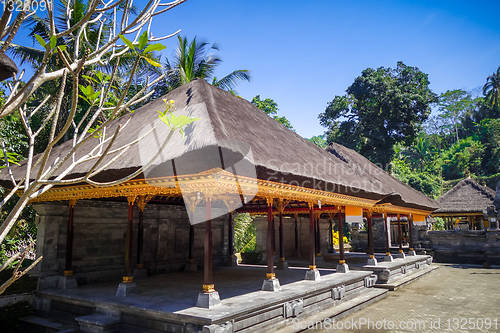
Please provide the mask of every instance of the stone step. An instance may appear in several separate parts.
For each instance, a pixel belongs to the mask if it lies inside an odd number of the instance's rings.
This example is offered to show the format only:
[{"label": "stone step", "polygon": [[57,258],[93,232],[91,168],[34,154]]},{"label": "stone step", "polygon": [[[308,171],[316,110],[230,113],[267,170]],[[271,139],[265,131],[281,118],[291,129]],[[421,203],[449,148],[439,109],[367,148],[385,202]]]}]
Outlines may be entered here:
[{"label": "stone step", "polygon": [[98,333],[112,333],[116,332],[121,322],[120,318],[108,315],[95,313],[97,314],[88,315],[75,318],[75,320],[79,323],[81,332]]},{"label": "stone step", "polygon": [[54,332],[63,333],[68,333],[79,332],[79,329],[77,325],[73,325],[50,318],[48,318],[32,315],[34,316],[23,317],[19,319],[21,327],[23,332],[32,333],[56,333]]}]

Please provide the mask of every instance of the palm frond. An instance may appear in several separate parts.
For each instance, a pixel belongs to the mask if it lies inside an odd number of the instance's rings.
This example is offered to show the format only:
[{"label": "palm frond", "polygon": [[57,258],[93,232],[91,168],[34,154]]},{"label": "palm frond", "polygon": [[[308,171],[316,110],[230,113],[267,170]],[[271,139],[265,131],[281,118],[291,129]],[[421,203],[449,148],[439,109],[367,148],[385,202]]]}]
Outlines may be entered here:
[{"label": "palm frond", "polygon": [[235,86],[241,81],[246,81],[250,82],[251,80],[251,76],[250,71],[246,70],[236,70],[222,78],[222,79],[215,81],[214,79],[213,85],[225,90],[230,91],[230,90],[234,90]]}]

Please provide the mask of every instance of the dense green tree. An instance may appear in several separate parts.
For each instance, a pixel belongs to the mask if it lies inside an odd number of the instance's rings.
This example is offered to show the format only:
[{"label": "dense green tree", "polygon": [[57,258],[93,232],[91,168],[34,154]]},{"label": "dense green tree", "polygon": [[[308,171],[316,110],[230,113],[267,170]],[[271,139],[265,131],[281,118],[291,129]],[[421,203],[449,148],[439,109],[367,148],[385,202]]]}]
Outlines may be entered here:
[{"label": "dense green tree", "polygon": [[278,116],[277,114],[279,109],[277,103],[273,100],[269,98],[262,100],[259,94],[252,99],[251,103],[258,107],[260,109],[264,111],[264,112],[287,128],[295,132],[295,130],[288,119],[284,116]]},{"label": "dense green tree", "polygon": [[321,148],[325,148],[327,146],[327,142],[325,138],[325,134],[321,135],[314,136],[308,140],[315,144]]},{"label": "dense green tree", "polygon": [[415,189],[423,193],[432,198],[437,199],[441,194],[441,181],[438,175],[433,174],[425,172],[420,172],[412,170],[411,166],[407,164],[404,160],[400,159],[394,159],[392,162],[393,166],[392,170],[394,177],[395,177]]},{"label": "dense green tree", "polygon": [[398,62],[396,69],[382,67],[376,69],[366,68],[347,90],[347,96],[336,96],[319,118],[322,125],[328,128],[328,141],[332,140],[356,150],[373,162],[388,166],[394,153],[393,146],[396,142],[400,142],[407,146],[411,145],[421,128],[422,124],[428,117],[431,111],[430,104],[436,101],[436,95],[430,90],[428,76],[417,68]]},{"label": "dense green tree", "polygon": [[443,177],[446,179],[455,179],[464,177],[465,170],[469,170],[472,174],[481,174],[482,159],[484,154],[484,147],[482,143],[472,137],[468,137],[454,144],[448,149],[442,152],[442,156],[441,157],[443,165]]}]

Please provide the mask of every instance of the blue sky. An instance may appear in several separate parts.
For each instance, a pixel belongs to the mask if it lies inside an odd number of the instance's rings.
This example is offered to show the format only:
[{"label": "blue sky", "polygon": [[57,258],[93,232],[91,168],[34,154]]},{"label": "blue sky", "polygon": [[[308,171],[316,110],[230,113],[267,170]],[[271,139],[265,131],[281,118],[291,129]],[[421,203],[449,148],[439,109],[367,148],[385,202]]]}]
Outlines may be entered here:
[{"label": "blue sky", "polygon": [[[248,69],[252,71],[253,82],[240,84],[237,89],[241,96],[249,100],[256,95],[273,99],[278,103],[280,116],[286,116],[301,136],[309,137],[323,133],[325,129],[319,125],[317,117],[336,94],[340,96],[360,73],[367,67],[395,67],[398,60],[417,67],[429,75],[432,89],[437,93],[452,89],[474,89],[483,85],[487,77],[500,66],[500,1],[270,1],[188,0],[187,2],[157,18],[152,31],[157,36],[169,34],[179,29],[190,39],[196,35],[211,43],[218,41],[221,47],[220,55],[224,61],[215,74],[221,77],[236,69]],[[172,56],[177,39],[171,39],[163,42],[168,48],[162,52],[168,57]],[[144,0],[135,3],[139,6]]]}]

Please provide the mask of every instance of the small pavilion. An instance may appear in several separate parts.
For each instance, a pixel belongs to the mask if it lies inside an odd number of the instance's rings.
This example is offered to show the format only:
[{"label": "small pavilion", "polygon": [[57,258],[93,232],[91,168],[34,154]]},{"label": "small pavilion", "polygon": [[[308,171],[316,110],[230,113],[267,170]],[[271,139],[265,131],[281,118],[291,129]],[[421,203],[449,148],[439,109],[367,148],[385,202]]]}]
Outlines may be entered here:
[{"label": "small pavilion", "polygon": [[453,230],[461,222],[467,223],[469,230],[481,230],[490,227],[487,219],[484,219],[484,212],[488,207],[493,205],[496,193],[494,190],[485,185],[481,185],[469,176],[459,182],[450,190],[437,199],[437,201],[440,207],[432,213],[432,217],[442,217],[445,221],[445,226],[447,230]]},{"label": "small pavilion", "polygon": [[[154,163],[133,179],[111,187],[81,183],[68,186],[55,186],[37,197],[32,202],[38,213],[37,255],[45,256],[38,268],[39,280],[36,306],[39,311],[49,311],[52,304],[59,304],[58,311],[67,310],[62,304],[85,307],[91,316],[100,311],[114,317],[118,311],[122,324],[126,314],[168,323],[178,331],[193,331],[187,325],[216,325],[244,330],[255,329],[293,317],[308,309],[312,314],[320,306],[332,306],[339,303],[345,295],[357,295],[372,286],[370,272],[349,271],[341,241],[337,269],[322,277],[315,261],[321,252],[320,218],[327,217],[330,231],[335,220],[342,240],[342,224],[360,221],[366,216],[369,236],[368,265],[376,265],[371,217],[396,216],[399,229],[399,258],[404,259],[400,216],[420,220],[438,207],[434,201],[393,178],[376,166],[338,145],[327,152],[287,129],[247,101],[215,87],[199,78],[134,111],[133,115],[116,119],[108,130],[112,134],[118,126],[129,123],[113,142],[116,147],[141,139],[123,154],[112,153],[100,162],[101,172],[92,179],[98,182],[112,182],[138,170],[161,151]],[[266,265],[257,289],[278,296],[255,296],[255,303],[220,300],[214,280],[214,267],[235,265],[233,216],[237,211],[266,216]],[[152,300],[140,299],[140,311],[126,303],[141,297],[141,289],[152,276],[183,271],[187,273],[203,269],[198,296],[192,303],[192,309],[163,308]],[[306,218],[307,236],[302,245],[307,249],[308,266],[302,279],[282,287],[279,272],[275,271],[274,252],[279,255],[278,268],[286,266],[285,244],[298,245],[297,220],[299,215]],[[185,137],[176,132],[165,147],[161,148],[168,134],[157,117],[165,99],[175,101],[175,113],[200,118],[185,129]],[[76,166],[64,179],[86,174],[97,167],[89,163]],[[103,299],[93,286],[116,282],[113,295]],[[71,150],[71,141],[55,148],[48,165]],[[26,162],[13,167],[14,178],[23,178]],[[385,230],[385,259],[391,261],[389,231]],[[100,319],[80,317],[80,327],[96,324]],[[80,149],[84,152],[91,151],[99,138],[88,140]],[[8,175],[1,174],[0,185],[12,188]],[[294,217],[294,225],[286,228],[282,220],[285,216]],[[177,296],[183,288],[181,279],[175,291]],[[192,295],[186,291],[181,298],[189,300]],[[414,255],[411,236],[409,255]],[[114,297],[124,299],[121,304]]]}]

